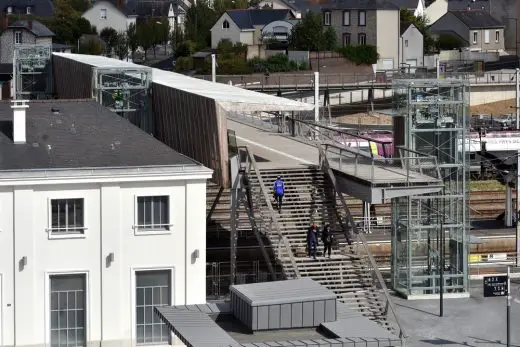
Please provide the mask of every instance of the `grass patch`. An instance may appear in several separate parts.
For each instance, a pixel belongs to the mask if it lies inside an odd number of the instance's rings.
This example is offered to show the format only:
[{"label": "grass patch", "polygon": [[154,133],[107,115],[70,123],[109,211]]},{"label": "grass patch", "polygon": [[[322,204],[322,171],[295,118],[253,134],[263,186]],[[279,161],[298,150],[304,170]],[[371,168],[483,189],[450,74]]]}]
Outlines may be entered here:
[{"label": "grass patch", "polygon": [[473,181],[474,180],[470,181],[470,191],[504,191],[506,187],[496,180],[491,180]]}]

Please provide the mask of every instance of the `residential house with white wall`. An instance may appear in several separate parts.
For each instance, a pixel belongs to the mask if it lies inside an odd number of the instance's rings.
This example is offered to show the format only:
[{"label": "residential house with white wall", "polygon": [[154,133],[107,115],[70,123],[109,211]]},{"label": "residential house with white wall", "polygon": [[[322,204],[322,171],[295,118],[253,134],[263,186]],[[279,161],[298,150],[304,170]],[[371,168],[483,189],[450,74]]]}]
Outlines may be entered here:
[{"label": "residential house with white wall", "polygon": [[82,14],[82,17],[89,21],[91,25],[95,26],[99,34],[104,28],[112,28],[119,32],[126,32],[127,28],[133,23],[135,26],[137,15],[130,12],[125,5],[117,6],[109,1],[100,0],[93,3],[89,9]]},{"label": "residential house with white wall", "polygon": [[435,35],[440,35],[444,34],[451,35],[461,40],[470,51],[487,52],[504,52],[505,48],[504,43],[504,25],[485,11],[476,10],[466,11],[451,11],[451,10],[430,26],[430,31]]},{"label": "residential house with white wall", "polygon": [[259,2],[259,3],[256,7],[259,9],[264,9],[268,8],[275,9],[284,9],[292,11],[292,13],[296,19],[301,19],[302,15],[302,11],[294,4],[294,1],[288,0],[263,0]]},{"label": "residential house with white wall", "polygon": [[414,73],[416,67],[422,67],[424,64],[424,40],[423,35],[414,24],[407,24],[405,25],[401,25],[400,56],[401,68],[404,68],[411,73]]},{"label": "residential house with white wall", "polygon": [[0,267],[0,340],[4,346],[112,346],[167,345],[172,342],[171,333],[152,312],[155,305],[205,304],[206,182],[213,172],[193,160],[178,153],[92,100],[68,101],[63,100],[26,102],[17,100],[14,104],[0,103]]},{"label": "residential house with white wall", "polygon": [[[241,43],[248,46],[248,59],[260,55],[260,48],[264,43],[266,36],[273,32],[274,35],[280,37],[284,34],[288,35],[291,31],[294,24],[295,17],[290,9],[237,9],[226,11],[216,22],[211,29],[211,47],[215,49],[221,40],[226,39],[234,43]],[[273,31],[268,30],[262,31],[266,26],[273,29]],[[270,26],[268,25],[277,22]]]},{"label": "residential house with white wall", "polygon": [[7,27],[0,36],[0,64],[12,64],[15,47],[19,45],[35,44],[52,46],[52,41],[55,34],[47,27],[38,21],[34,20],[18,20]]},{"label": "residential house with white wall", "polygon": [[380,70],[389,70],[396,69],[400,66],[399,55],[400,27],[400,12],[398,7],[386,1],[368,1],[338,2],[323,8],[322,12],[323,18],[322,22],[324,26],[330,26],[334,28],[337,36],[338,42],[341,46],[354,45],[371,45],[376,46],[380,57],[376,67]]}]

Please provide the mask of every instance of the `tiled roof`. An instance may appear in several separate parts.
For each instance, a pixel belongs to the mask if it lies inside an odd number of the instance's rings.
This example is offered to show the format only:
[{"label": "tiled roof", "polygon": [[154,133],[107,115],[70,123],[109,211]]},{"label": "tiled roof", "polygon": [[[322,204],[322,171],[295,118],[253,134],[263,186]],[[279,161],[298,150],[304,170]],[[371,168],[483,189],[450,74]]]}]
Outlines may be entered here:
[{"label": "tiled roof", "polygon": [[38,21],[34,20],[19,20],[14,23],[8,26],[8,28],[24,28],[33,33],[35,36],[40,37],[51,37],[56,35],[48,28],[44,25]]},{"label": "tiled roof", "polygon": [[349,9],[372,10],[398,10],[399,8],[395,5],[389,1],[385,0],[329,0],[328,2],[322,5],[322,9]]},{"label": "tiled roof", "polygon": [[478,29],[499,28],[503,28],[504,26],[502,23],[490,15],[488,12],[484,11],[470,10],[472,11],[448,11],[450,12],[470,29]]},{"label": "tiled roof", "polygon": [[290,10],[284,9],[237,9],[235,10],[229,10],[226,12],[231,18],[236,25],[241,29],[254,29],[254,26],[266,25],[274,21],[292,18]]}]

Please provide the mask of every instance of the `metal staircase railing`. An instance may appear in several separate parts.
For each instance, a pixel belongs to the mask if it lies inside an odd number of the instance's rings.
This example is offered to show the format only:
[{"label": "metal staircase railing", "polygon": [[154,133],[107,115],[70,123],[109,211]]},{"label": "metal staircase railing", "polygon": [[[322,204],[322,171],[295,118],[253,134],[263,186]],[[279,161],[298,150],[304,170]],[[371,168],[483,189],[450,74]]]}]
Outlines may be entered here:
[{"label": "metal staircase railing", "polygon": [[[288,240],[286,236],[281,231],[277,215],[273,207],[253,154],[247,146],[238,147],[240,155],[240,168],[248,178],[255,176],[259,183],[258,184],[260,191],[254,191],[250,188],[250,197],[252,205],[253,215],[255,219],[258,230],[266,235],[272,242],[277,238],[276,242],[277,246],[273,248],[276,256],[282,265],[285,277],[289,279],[294,278],[300,278],[300,274]],[[267,207],[267,215],[266,209],[261,207]]]},{"label": "metal staircase railing", "polygon": [[386,303],[386,310],[385,314],[387,315],[389,310],[392,313],[399,330],[399,336],[403,343],[407,336],[406,332],[400,322],[391,299],[388,289],[376,262],[368,246],[368,243],[364,235],[358,231],[352,215],[342,194],[337,188],[336,179],[327,159],[326,154],[322,146],[317,146],[320,154],[320,166],[325,173],[329,178],[334,188],[340,199],[343,208],[347,216],[348,221],[350,225],[350,229],[357,235],[358,245],[361,244],[365,254],[369,261],[369,270],[371,270],[375,273],[377,281],[383,292]]}]

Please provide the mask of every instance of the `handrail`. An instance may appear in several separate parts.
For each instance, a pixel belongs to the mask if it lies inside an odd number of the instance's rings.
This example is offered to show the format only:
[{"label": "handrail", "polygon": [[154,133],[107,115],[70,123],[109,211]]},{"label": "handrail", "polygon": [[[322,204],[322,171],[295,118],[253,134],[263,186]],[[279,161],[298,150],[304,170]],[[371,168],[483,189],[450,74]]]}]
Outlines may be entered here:
[{"label": "handrail", "polygon": [[212,205],[209,212],[208,213],[206,219],[206,224],[209,222],[212,215],[216,207],[217,206],[224,189],[223,187],[220,187],[216,197],[212,204]]},{"label": "handrail", "polygon": [[[269,213],[269,217],[274,227],[276,233],[280,239],[281,242],[278,245],[279,249],[283,245],[289,257],[292,267],[292,271],[294,272],[296,279],[301,277],[294,257],[291,250],[290,245],[285,235],[282,234],[281,229],[278,222],[278,218],[272,206],[272,204],[266,189],[255,159],[254,156],[248,146],[240,146],[237,148],[245,150],[246,156],[246,162],[248,161],[250,163],[250,167],[248,169],[252,168],[258,180],[262,196],[267,206]],[[278,255],[280,256],[282,252],[278,251]]]},{"label": "handrail", "polygon": [[335,191],[339,196],[343,209],[347,214],[347,218],[349,218],[349,222],[353,231],[361,242],[368,256],[371,265],[375,273],[387,301],[387,305],[391,310],[400,331],[399,334],[399,338],[403,340],[408,337],[396,313],[389,294],[388,290],[380,271],[370,250],[369,250],[367,241],[363,234],[358,231],[352,215],[341,192],[337,188],[335,177],[329,164],[324,150],[321,146],[317,146],[320,154],[320,165],[322,168],[328,175],[333,185]]}]

